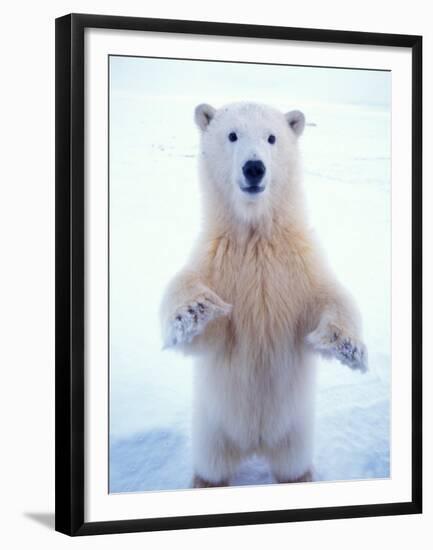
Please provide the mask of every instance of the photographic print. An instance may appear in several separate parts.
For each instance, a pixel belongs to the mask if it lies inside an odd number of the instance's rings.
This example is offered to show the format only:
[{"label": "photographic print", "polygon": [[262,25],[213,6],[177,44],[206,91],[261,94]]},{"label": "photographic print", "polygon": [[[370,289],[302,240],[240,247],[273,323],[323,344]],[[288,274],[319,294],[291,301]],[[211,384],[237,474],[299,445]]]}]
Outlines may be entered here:
[{"label": "photographic print", "polygon": [[422,36],[79,14],[72,14],[56,19],[56,530],[71,536],[422,513]]},{"label": "photographic print", "polygon": [[391,71],[109,55],[109,493],[123,493],[211,487],[385,479],[390,477],[391,329]]}]

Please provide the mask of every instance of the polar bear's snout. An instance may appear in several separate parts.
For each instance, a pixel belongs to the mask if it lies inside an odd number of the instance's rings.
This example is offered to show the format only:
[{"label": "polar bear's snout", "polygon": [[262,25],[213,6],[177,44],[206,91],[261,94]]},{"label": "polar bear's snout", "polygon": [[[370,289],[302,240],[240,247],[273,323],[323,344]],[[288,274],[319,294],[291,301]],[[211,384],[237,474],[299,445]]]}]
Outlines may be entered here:
[{"label": "polar bear's snout", "polygon": [[260,184],[265,174],[266,170],[264,163],[260,160],[248,160],[243,166],[242,170],[245,180],[245,184],[241,187],[243,191],[251,193],[255,193],[260,192],[264,190],[264,186]]}]

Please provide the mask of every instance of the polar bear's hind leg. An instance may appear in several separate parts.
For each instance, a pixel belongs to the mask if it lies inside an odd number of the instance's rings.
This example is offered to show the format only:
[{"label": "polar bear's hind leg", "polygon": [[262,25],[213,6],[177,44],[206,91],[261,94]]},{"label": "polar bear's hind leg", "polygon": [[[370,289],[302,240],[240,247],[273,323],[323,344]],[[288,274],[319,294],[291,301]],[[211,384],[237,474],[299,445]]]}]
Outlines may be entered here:
[{"label": "polar bear's hind leg", "polygon": [[287,483],[306,482],[313,481],[313,452],[312,439],[311,434],[307,431],[297,430],[291,432],[279,445],[274,448],[269,449],[266,454],[273,476],[278,483]]},{"label": "polar bear's hind leg", "polygon": [[210,426],[206,426],[202,424],[195,430],[193,441],[194,445],[193,450],[193,460],[194,472],[192,486],[199,488],[228,486],[231,477],[235,472],[243,457],[243,454],[234,442],[228,439],[222,430]]}]

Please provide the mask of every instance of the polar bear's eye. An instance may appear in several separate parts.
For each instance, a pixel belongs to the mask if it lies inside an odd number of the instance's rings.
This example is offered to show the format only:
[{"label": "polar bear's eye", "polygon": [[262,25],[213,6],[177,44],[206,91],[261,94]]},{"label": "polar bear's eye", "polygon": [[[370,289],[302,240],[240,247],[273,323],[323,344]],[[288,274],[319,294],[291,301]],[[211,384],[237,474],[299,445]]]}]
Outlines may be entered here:
[{"label": "polar bear's eye", "polygon": [[238,141],[237,140],[238,138],[236,133],[235,132],[231,132],[228,136],[229,140],[232,142]]},{"label": "polar bear's eye", "polygon": [[269,135],[268,139],[268,143],[273,144],[275,143],[276,139],[275,135],[271,134],[272,135]]}]

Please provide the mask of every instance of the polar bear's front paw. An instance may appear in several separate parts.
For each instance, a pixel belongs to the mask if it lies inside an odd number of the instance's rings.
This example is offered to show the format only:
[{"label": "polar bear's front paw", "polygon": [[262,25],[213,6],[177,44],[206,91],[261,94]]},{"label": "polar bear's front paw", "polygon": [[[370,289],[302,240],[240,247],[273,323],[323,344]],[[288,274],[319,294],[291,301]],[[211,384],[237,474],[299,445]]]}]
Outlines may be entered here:
[{"label": "polar bear's front paw", "polygon": [[307,336],[308,343],[317,351],[328,358],[336,358],[343,364],[350,367],[351,369],[358,370],[364,373],[368,370],[367,350],[364,344],[360,340],[348,335],[343,331],[332,325],[323,330],[323,328],[318,328]]},{"label": "polar bear's front paw", "polygon": [[364,373],[368,370],[367,357],[367,352],[363,343],[354,339],[347,337],[342,337],[337,340],[334,350],[336,358],[340,360],[340,362],[355,370],[359,370]]},{"label": "polar bear's front paw", "polygon": [[217,303],[204,295],[177,310],[168,324],[164,347],[170,347],[185,343],[190,343],[194,337],[202,333],[209,322],[222,316],[228,315],[232,309],[231,306],[221,301]]}]

